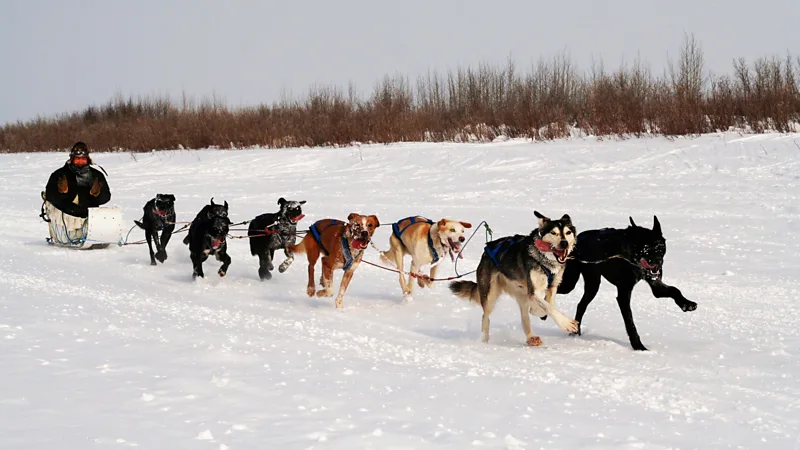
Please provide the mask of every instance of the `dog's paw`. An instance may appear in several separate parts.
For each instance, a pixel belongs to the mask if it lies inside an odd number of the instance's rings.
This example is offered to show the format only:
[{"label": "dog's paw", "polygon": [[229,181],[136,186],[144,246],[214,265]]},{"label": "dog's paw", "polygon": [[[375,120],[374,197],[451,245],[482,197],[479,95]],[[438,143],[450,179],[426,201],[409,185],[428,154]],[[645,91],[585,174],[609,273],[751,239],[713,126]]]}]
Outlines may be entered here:
[{"label": "dog's paw", "polygon": [[204,278],[204,274],[202,273],[198,273],[196,272],[192,274],[193,278],[194,279],[195,279],[199,277],[202,278]]},{"label": "dog's paw", "polygon": [[262,281],[268,281],[272,279],[272,275],[271,272],[265,271],[267,272],[261,273],[259,274]]},{"label": "dog's paw", "polygon": [[633,350],[638,351],[648,351],[648,349],[640,342],[636,342],[638,343],[632,343],[632,346]]},{"label": "dog's paw", "polygon": [[316,292],[316,296],[319,297],[331,297],[333,296],[333,292],[329,290],[325,289],[321,289]]},{"label": "dog's paw", "polygon": [[684,303],[679,304],[679,308],[680,307],[682,311],[687,312],[695,311],[697,308],[697,303],[688,300]]},{"label": "dog's paw", "polygon": [[160,251],[155,254],[155,257],[159,262],[163,263],[166,261],[167,257],[167,256],[166,252],[162,251]]},{"label": "dog's paw", "polygon": [[335,301],[335,307],[338,309],[342,309],[343,307],[343,298],[337,297]]},{"label": "dog's paw", "polygon": [[269,262],[267,267],[269,268],[267,269],[271,271],[275,269],[274,266],[275,265],[271,262]]},{"label": "dog's paw", "polygon": [[224,277],[226,275],[226,271],[222,269],[220,269],[219,268],[218,273],[220,277]]},{"label": "dog's paw", "polygon": [[535,347],[541,346],[543,343],[540,337],[538,336],[529,336],[526,341],[527,345]]},{"label": "dog's paw", "polygon": [[157,266],[157,262],[155,260],[151,260],[151,261],[150,265],[153,266]]},{"label": "dog's paw", "polygon": [[409,303],[413,302],[413,297],[411,293],[409,292],[404,292],[403,295],[403,303]]},{"label": "dog's paw", "polygon": [[578,322],[572,319],[566,319],[566,320],[563,326],[564,331],[568,333],[577,333],[579,329],[579,325]]},{"label": "dog's paw", "polygon": [[290,260],[286,260],[279,265],[278,269],[279,273],[284,273],[289,268],[292,263],[292,261]]},{"label": "dog's paw", "polygon": [[307,289],[307,293],[308,297],[314,297],[316,290],[314,286],[308,286]]}]

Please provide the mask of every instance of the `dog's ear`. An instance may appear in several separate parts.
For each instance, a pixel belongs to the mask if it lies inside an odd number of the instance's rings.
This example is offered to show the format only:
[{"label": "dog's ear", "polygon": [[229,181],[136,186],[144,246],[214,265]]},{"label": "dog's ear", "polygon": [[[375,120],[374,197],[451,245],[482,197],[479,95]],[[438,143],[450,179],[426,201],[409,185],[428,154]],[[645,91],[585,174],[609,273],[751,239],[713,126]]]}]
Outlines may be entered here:
[{"label": "dog's ear", "polygon": [[214,202],[213,197],[211,197],[210,204],[213,206],[217,205]]},{"label": "dog's ear", "polygon": [[571,224],[571,218],[568,214],[564,214],[560,220],[566,224]]},{"label": "dog's ear", "polygon": [[227,201],[224,201],[224,209],[227,210],[229,209],[229,205],[228,205]]},{"label": "dog's ear", "polygon": [[539,226],[540,229],[544,227],[546,223],[550,221],[550,219],[537,211],[534,211],[534,215],[538,218]]},{"label": "dog's ear", "polygon": [[285,205],[288,202],[284,199],[286,198],[281,197],[280,199],[279,197],[277,204],[281,206]]},{"label": "dog's ear", "polygon": [[654,215],[654,220],[653,231],[659,235],[659,236],[663,236],[661,226],[657,216]]},{"label": "dog's ear", "polygon": [[637,226],[631,216],[629,216],[629,220],[631,224],[631,226],[635,227]]},{"label": "dog's ear", "polygon": [[375,228],[377,228],[381,225],[380,224],[378,217],[375,215],[370,215],[369,218],[374,220],[374,224]]},{"label": "dog's ear", "polygon": [[465,228],[471,228],[472,226],[472,224],[467,222],[460,221],[459,223]]},{"label": "dog's ear", "polygon": [[307,202],[304,200],[297,202],[301,205],[305,204]]},{"label": "dog's ear", "polygon": [[350,213],[347,218],[348,221],[352,221],[357,215],[357,213]]},{"label": "dog's ear", "polygon": [[447,223],[447,220],[444,218],[441,219],[441,220],[437,222],[438,227],[441,228],[445,227]]},{"label": "dog's ear", "polygon": [[175,196],[172,194],[167,194],[166,197],[169,200],[173,202],[176,200]]}]

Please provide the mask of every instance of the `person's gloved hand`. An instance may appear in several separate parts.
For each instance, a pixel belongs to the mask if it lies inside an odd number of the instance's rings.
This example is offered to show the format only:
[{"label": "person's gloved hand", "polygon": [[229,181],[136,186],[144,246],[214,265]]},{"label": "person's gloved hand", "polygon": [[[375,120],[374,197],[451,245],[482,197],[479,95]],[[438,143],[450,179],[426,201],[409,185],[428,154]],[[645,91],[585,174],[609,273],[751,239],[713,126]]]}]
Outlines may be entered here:
[{"label": "person's gloved hand", "polygon": [[63,194],[67,193],[69,188],[67,179],[65,175],[61,175],[61,176],[58,181],[58,192]]},{"label": "person's gloved hand", "polygon": [[101,183],[99,179],[96,178],[93,183],[92,187],[90,191],[90,195],[97,197],[101,192],[102,183]]}]

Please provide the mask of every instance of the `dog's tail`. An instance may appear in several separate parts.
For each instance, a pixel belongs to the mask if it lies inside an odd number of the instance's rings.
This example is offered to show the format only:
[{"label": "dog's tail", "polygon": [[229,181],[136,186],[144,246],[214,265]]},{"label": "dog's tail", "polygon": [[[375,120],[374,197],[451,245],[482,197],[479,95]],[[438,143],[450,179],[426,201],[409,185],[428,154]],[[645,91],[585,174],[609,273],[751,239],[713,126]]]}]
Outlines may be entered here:
[{"label": "dog's tail", "polygon": [[480,300],[478,290],[478,286],[476,282],[463,280],[454,281],[449,284],[449,288],[452,293],[458,297],[475,303],[480,304]]},{"label": "dog's tail", "polygon": [[305,238],[295,245],[291,244],[287,244],[286,247],[286,251],[292,254],[300,253],[304,253],[306,252],[305,243]]},{"label": "dog's tail", "polygon": [[139,221],[135,220],[134,221],[134,222],[139,228],[144,229],[145,229],[144,225]]},{"label": "dog's tail", "polygon": [[386,251],[379,251],[380,258],[383,263],[388,265],[395,266],[395,262],[389,259],[389,258]]}]

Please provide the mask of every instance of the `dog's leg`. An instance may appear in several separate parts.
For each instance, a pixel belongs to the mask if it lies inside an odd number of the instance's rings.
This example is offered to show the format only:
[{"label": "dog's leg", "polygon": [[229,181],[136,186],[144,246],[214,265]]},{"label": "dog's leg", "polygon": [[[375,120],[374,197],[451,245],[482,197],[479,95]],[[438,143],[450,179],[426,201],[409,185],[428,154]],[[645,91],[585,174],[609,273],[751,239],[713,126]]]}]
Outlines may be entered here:
[{"label": "dog's leg", "polygon": [[587,269],[583,272],[584,284],[584,291],[581,300],[577,306],[575,319],[578,323],[578,331],[574,334],[581,335],[581,327],[582,319],[588,306],[597,295],[601,282],[601,274],[599,270]]},{"label": "dog's leg", "polygon": [[436,278],[436,276],[438,269],[438,265],[437,265],[430,267],[430,273],[429,275],[430,279],[422,280],[424,281],[424,285],[422,287],[432,288],[433,284],[433,283],[432,279]]},{"label": "dog's leg", "polygon": [[313,297],[316,291],[315,284],[315,267],[319,257],[319,252],[316,252],[309,248],[306,252],[308,261],[308,275],[307,294],[309,297]]},{"label": "dog's leg", "polygon": [[204,255],[195,253],[191,253],[190,257],[193,265],[193,279],[198,277],[204,278],[204,275],[202,265],[205,259]]},{"label": "dog's leg", "polygon": [[349,270],[345,272],[341,281],[338,293],[335,300],[335,304],[337,309],[341,309],[343,306],[343,297],[359,263],[357,261]]},{"label": "dog's leg", "polygon": [[269,270],[274,270],[274,264],[273,266],[274,256],[274,249],[268,249],[269,259]]},{"label": "dog's leg", "polygon": [[646,351],[647,349],[642,343],[634,323],[630,302],[634,284],[622,284],[617,286],[618,293],[617,298],[618,304],[624,320],[625,326],[633,350]]},{"label": "dog's leg", "polygon": [[[423,286],[422,281],[420,278],[409,275],[409,277],[406,286],[407,297],[411,298],[415,281],[421,286]],[[413,259],[413,256],[410,267],[409,273],[413,274],[417,274],[419,271],[419,267]]]},{"label": "dog's leg", "polygon": [[272,275],[270,272],[270,268],[272,265],[270,259],[270,255],[268,251],[262,249],[258,254],[259,260],[259,267],[258,272],[259,276],[262,281],[271,279]]},{"label": "dog's leg", "polygon": [[167,259],[167,250],[166,252],[167,245],[170,240],[175,227],[174,225],[168,225],[161,231],[160,242],[160,248],[156,256],[160,262],[164,263]]},{"label": "dog's leg", "polygon": [[291,265],[293,263],[294,257],[293,255],[288,249],[284,248],[285,260],[280,264],[278,269],[279,273],[284,273]]},{"label": "dog's leg", "polygon": [[225,276],[230,265],[232,261],[231,257],[227,253],[226,243],[222,245],[224,246],[216,254],[216,260],[223,262],[223,264],[218,271],[220,278]]},{"label": "dog's leg", "polygon": [[398,271],[398,279],[405,302],[406,301],[410,300],[410,293],[406,286],[406,281],[404,271],[404,258],[405,254],[402,244],[393,233],[390,238],[390,243],[389,250],[380,252],[380,257],[383,263],[393,265]]},{"label": "dog's leg", "polygon": [[148,245],[151,263],[149,263],[153,266],[157,265],[154,252],[152,246],[152,240],[153,238],[151,234],[151,231],[149,229],[145,231],[146,239]]},{"label": "dog's leg", "polygon": [[[558,326],[568,333],[575,333],[578,329],[578,323],[574,320],[569,318],[544,298],[547,296],[547,288],[544,287],[536,290],[533,296],[528,295],[528,302],[535,302],[531,307],[529,304],[529,309],[535,307],[536,305],[555,321]],[[537,314],[541,314],[541,310]]]},{"label": "dog's leg", "polygon": [[[478,291],[480,301],[483,311],[481,331],[482,329],[482,342],[488,342],[489,338],[490,316],[495,306],[500,293],[499,285],[497,286],[497,279],[493,280],[491,270],[478,271],[477,277]],[[479,269],[482,267],[479,264]]]},{"label": "dog's leg", "polygon": [[329,256],[324,256],[322,259],[322,274],[320,282],[321,286],[320,290],[316,292],[316,297],[332,297],[333,295],[332,283],[333,275],[332,261],[331,261]]},{"label": "dog's leg", "polygon": [[516,299],[520,309],[522,328],[526,337],[526,341],[529,346],[541,346],[542,342],[541,338],[533,333],[531,328],[531,324],[529,311],[531,307],[528,303],[527,298]]},{"label": "dog's leg", "polygon": [[665,298],[667,297],[672,298],[682,311],[687,312],[696,310],[697,304],[685,298],[682,294],[679,289],[664,283],[660,280],[654,280],[646,279],[646,281],[649,285],[654,296],[658,298]]}]

